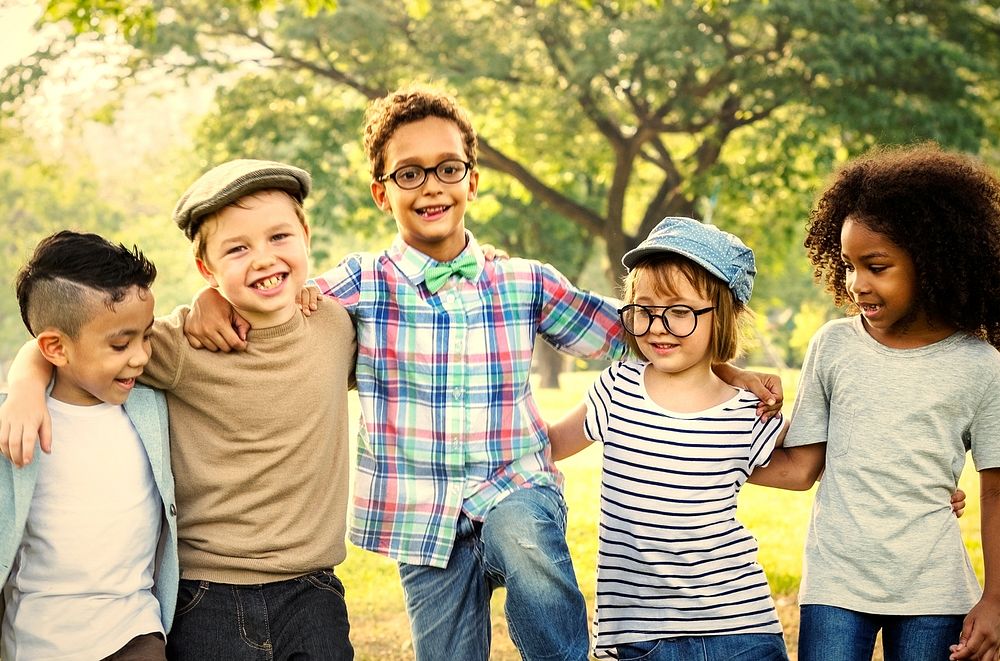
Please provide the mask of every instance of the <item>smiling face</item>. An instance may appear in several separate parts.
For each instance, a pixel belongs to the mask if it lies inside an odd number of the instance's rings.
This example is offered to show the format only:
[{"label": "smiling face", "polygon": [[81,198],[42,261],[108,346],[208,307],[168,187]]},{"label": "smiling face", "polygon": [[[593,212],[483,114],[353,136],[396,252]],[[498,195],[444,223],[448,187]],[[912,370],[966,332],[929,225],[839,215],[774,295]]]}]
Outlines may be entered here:
[{"label": "smiling face", "polygon": [[[371,185],[372,196],[379,208],[393,214],[401,236],[407,244],[438,261],[451,261],[466,247],[464,216],[467,203],[475,198],[478,186],[478,171],[472,169],[463,180],[454,184],[444,184],[431,172],[421,186],[412,190],[403,190],[391,180],[383,182],[373,181]],[[453,121],[437,117],[429,117],[399,126],[386,145],[385,172],[378,174],[387,174],[409,164],[430,169],[445,160],[469,161],[461,132]]]},{"label": "smiling face", "polygon": [[286,322],[298,311],[297,298],[305,282],[308,271],[308,228],[300,221],[291,198],[281,191],[267,191],[240,198],[238,205],[230,205],[206,222],[198,232],[204,232],[204,258],[197,261],[199,269],[210,285],[216,288],[254,328],[272,327]]},{"label": "smiling face", "polygon": [[51,397],[73,405],[90,406],[104,402],[115,405],[124,404],[151,354],[149,335],[153,320],[154,297],[148,289],[133,286],[122,300],[109,308],[99,293],[92,294],[94,300],[89,305],[93,313],[74,338],[54,330],[39,333],[39,341],[45,343],[56,337],[55,348],[42,351],[57,369]]},{"label": "smiling face", "polygon": [[917,273],[913,260],[905,250],[882,234],[849,217],[844,223],[841,232],[842,257],[846,272],[846,288],[852,300],[862,313],[866,328],[871,336],[884,345],[897,348],[920,347],[949,335],[953,330],[942,324],[932,324],[918,300]]},{"label": "smiling face", "polygon": [[[712,310],[698,317],[696,328],[690,335],[680,338],[672,334],[664,325],[661,318],[654,319],[647,334],[634,338],[638,349],[655,370],[660,373],[676,375],[689,372],[710,372],[713,359],[711,347],[716,310]],[[667,276],[672,291],[668,293],[656,286],[656,281],[648,272],[638,276],[628,302],[640,305],[655,306],[685,305],[696,310],[715,307],[713,303],[693,285],[684,273],[674,266],[669,266],[670,272]]]}]

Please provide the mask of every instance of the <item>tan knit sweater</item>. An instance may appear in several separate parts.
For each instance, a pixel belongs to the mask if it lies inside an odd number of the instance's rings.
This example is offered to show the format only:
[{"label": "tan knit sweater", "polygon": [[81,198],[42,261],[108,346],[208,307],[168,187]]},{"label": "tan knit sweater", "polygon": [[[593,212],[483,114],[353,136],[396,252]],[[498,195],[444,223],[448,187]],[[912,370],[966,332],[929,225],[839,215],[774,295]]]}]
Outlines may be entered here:
[{"label": "tan knit sweater", "polygon": [[240,584],[272,582],[335,566],[344,560],[349,471],[347,391],[355,360],[355,337],[352,322],[342,307],[326,299],[309,319],[297,314],[290,321],[277,327],[250,330],[247,352],[224,354],[190,348],[182,333],[183,323],[189,310],[185,305],[153,323],[153,354],[141,380],[167,392],[171,441],[172,469],[175,477],[181,578]]}]

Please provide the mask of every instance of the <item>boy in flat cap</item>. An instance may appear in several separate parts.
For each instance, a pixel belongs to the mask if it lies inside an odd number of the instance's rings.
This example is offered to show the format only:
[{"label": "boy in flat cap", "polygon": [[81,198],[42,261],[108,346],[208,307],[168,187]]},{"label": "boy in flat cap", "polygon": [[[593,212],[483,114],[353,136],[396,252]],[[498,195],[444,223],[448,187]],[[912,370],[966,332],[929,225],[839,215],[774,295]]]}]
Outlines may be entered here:
[{"label": "boy in flat cap", "polygon": [[[206,172],[180,197],[173,218],[192,242],[197,267],[205,278],[250,324],[248,351],[228,354],[194,350],[184,338],[183,326],[190,309],[186,305],[154,323],[151,338],[155,351],[140,380],[167,392],[177,504],[177,521],[181,575],[176,614],[166,651],[171,659],[256,659],[264,649],[279,658],[352,659],[344,588],[332,569],[346,557],[345,530],[349,467],[347,392],[354,365],[355,341],[352,322],[340,305],[324,305],[307,317],[299,312],[298,296],[307,277],[309,228],[301,206],[311,184],[306,171],[276,162],[237,159]],[[37,360],[19,361],[11,370],[11,392],[43,387],[49,374]],[[17,443],[11,443],[12,460],[23,464],[32,458],[13,456]],[[324,360],[303,360],[308,356],[323,356]]]}]

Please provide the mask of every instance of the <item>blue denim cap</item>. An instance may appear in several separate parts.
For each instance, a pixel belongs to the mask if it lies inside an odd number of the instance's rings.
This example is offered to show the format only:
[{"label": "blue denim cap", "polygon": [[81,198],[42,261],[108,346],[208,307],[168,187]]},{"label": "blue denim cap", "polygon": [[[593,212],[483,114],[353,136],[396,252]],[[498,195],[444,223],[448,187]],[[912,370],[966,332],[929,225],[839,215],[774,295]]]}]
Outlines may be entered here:
[{"label": "blue denim cap", "polygon": [[756,271],[753,251],[734,235],[690,218],[680,217],[667,217],[662,220],[641,244],[623,256],[622,264],[630,270],[644,258],[666,252],[676,253],[688,258],[703,267],[710,273],[725,282],[738,301],[746,305],[751,297],[753,282]]}]

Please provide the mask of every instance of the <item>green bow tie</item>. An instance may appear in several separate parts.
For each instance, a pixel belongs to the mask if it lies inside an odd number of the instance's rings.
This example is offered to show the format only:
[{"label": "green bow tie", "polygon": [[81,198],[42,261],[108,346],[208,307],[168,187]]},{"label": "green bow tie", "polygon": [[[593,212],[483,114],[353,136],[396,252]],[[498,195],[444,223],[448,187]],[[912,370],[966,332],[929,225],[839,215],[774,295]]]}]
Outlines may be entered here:
[{"label": "green bow tie", "polygon": [[474,255],[468,253],[462,257],[453,261],[428,267],[425,271],[425,283],[430,293],[437,293],[452,275],[457,274],[471,281],[478,274],[478,264]]}]

